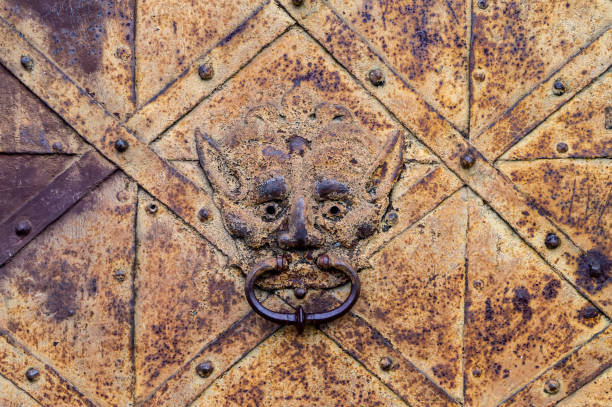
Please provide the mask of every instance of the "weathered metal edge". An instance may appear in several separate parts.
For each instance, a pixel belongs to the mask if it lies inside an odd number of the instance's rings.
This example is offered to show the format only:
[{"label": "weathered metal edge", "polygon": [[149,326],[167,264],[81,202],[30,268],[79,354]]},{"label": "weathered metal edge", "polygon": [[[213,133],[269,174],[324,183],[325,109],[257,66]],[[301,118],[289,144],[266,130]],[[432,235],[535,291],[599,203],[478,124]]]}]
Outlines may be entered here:
[{"label": "weathered metal edge", "polygon": [[[612,365],[612,354],[610,350],[612,345],[612,326],[608,325],[605,329],[594,336],[588,341],[572,351],[571,353],[555,363],[534,379],[499,404],[499,406],[509,407],[513,406],[520,407],[538,402],[556,403],[568,397],[590,382]],[[548,394],[543,391],[546,380],[556,380],[561,377],[563,382],[558,393]]]},{"label": "weathered metal edge", "polygon": [[[609,69],[612,63],[612,58],[606,49],[612,40],[612,28],[608,28],[587,47],[582,49],[561,67],[519,100],[481,133],[470,138],[472,142],[489,161],[495,161],[551,115]],[[561,95],[554,95],[552,91],[554,82],[561,77],[567,84],[567,91]],[[516,123],[520,123],[521,128],[517,128]]]},{"label": "weathered metal edge", "polygon": [[[80,406],[95,407],[94,403],[63,377],[50,365],[42,361],[21,344],[6,331],[0,329],[0,370],[5,377],[37,401],[43,405],[67,405],[67,399],[74,403],[70,406]],[[39,373],[34,382],[28,381],[23,366],[29,366],[37,369]],[[17,365],[10,362],[25,359],[25,363]]]},{"label": "weathered metal edge", "polygon": [[[601,303],[609,297],[607,292],[588,293],[578,287],[576,274],[577,262],[583,252],[567,235],[548,218],[542,210],[519,191],[514,184],[497,169],[443,117],[430,106],[385,64],[383,60],[356,35],[350,29],[325,3],[317,3],[315,10],[294,10],[288,3],[286,8],[298,22],[313,38],[317,42],[329,52],[339,65],[345,68],[358,83],[377,100],[389,109],[391,115],[403,124],[422,142],[429,148],[461,179],[465,182],[507,222],[529,246],[533,248],[550,266],[566,280],[583,296],[597,305],[600,310],[609,317],[612,313],[612,303],[606,304]],[[321,34],[320,31],[331,24],[343,26],[343,43],[351,42],[354,48],[359,49],[358,57],[339,59],[343,56],[334,54],[334,47],[343,45],[334,44],[335,38]],[[366,83],[367,69],[371,66],[380,66],[386,80],[385,86],[379,87]],[[552,251],[545,246],[545,238],[551,232],[563,237],[561,246]],[[471,159],[470,165],[464,167],[464,159],[469,154]]]},{"label": "weathered metal edge", "polygon": [[[235,244],[224,231],[224,227],[210,196],[194,184],[137,138],[111,114],[92,98],[42,53],[32,45],[4,19],[0,19],[0,62],[79,133],[81,137],[91,144],[108,159],[113,162],[151,194],[166,205],[176,214],[223,253],[231,257],[235,256]],[[36,60],[35,68],[30,72],[22,68],[20,62],[22,55],[29,55]],[[210,210],[214,214],[205,223],[200,220],[198,213],[203,206]]]},{"label": "weathered metal edge", "polygon": [[[116,168],[96,152],[91,151],[86,153],[66,169],[49,184],[40,191],[30,200],[15,212],[0,225],[0,267],[10,259],[22,248],[32,240],[50,224],[57,219],[89,192],[111,175]],[[18,222],[26,222],[30,229],[25,236],[19,236],[16,230]]]},{"label": "weathered metal edge", "polygon": [[[344,317],[334,322],[320,325],[318,329],[348,355],[359,363],[373,376],[380,381],[408,405],[431,406],[456,406],[462,403],[456,400],[396,349],[391,342],[365,320],[355,313],[351,311]],[[312,297],[305,300],[318,304],[326,304],[326,307],[331,307],[342,302],[331,293],[322,291],[317,293]],[[376,365],[374,361],[376,352],[373,347],[379,347],[385,355],[391,355],[395,363],[393,367],[381,373],[381,367]],[[412,386],[408,389],[401,389],[401,378],[405,379],[409,376],[412,383],[421,387],[420,391],[414,392]],[[290,307],[295,308],[298,304],[292,296],[286,295],[285,298],[276,293],[277,297]],[[348,338],[341,338],[337,330],[350,334]],[[369,352],[358,351],[358,348],[366,348],[370,346]],[[366,331],[359,334],[354,334],[361,330]],[[439,404],[431,400],[435,397]]]},{"label": "weathered metal edge", "polygon": [[[154,390],[148,397],[136,402],[140,406],[164,406],[168,402],[172,402],[173,398],[179,396],[185,405],[190,405],[196,400],[220,377],[232,368],[250,352],[261,344],[282,326],[274,324],[263,319],[250,310],[244,317],[238,320],[216,338],[203,346],[203,348]],[[196,374],[196,366],[203,361],[212,361],[214,369],[209,377],[193,379]],[[272,302],[276,307],[282,304],[274,297],[268,297],[266,303]],[[236,342],[236,338],[242,339]]]},{"label": "weathered metal edge", "polygon": [[[127,127],[134,130],[139,138],[146,143],[150,143],[156,139],[169,127],[199,104],[219,87],[254,59],[260,52],[292,26],[295,22],[290,16],[277,6],[275,2],[268,1],[258,8],[244,21],[229,34],[199,58],[177,78],[164,88],[161,92],[138,109],[126,122]],[[198,69],[204,63],[211,63],[215,71],[212,78],[204,80],[199,76]],[[245,29],[251,21],[256,27],[251,30]],[[226,55],[239,56],[236,60],[229,59]],[[256,44],[251,43],[256,39]],[[224,63],[219,63],[225,59]]]}]

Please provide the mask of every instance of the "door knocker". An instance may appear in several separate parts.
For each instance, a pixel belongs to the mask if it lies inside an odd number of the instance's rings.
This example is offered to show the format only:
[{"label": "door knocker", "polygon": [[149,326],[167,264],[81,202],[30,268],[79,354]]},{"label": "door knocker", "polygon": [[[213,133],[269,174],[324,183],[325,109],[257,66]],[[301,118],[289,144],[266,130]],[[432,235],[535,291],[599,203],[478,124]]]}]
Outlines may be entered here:
[{"label": "door knocker", "polygon": [[[360,127],[347,108],[331,103],[315,102],[296,89],[284,97],[280,107],[264,105],[246,111],[243,120],[225,133],[214,137],[199,129],[195,133],[200,164],[214,192],[214,199],[221,212],[226,229],[235,240],[239,255],[237,259],[230,259],[247,275],[245,290],[246,298],[253,309],[264,318],[280,323],[296,325],[300,330],[306,325],[327,322],[344,315],[354,304],[359,296],[360,284],[357,272],[369,264],[360,254],[371,237],[380,230],[381,219],[389,208],[389,194],[403,167],[404,136],[399,130],[374,138]],[[300,305],[294,313],[275,312],[264,307],[255,297],[254,287],[269,290],[300,287],[319,289],[332,288],[348,282],[352,285],[349,296],[338,308],[307,314]]]}]

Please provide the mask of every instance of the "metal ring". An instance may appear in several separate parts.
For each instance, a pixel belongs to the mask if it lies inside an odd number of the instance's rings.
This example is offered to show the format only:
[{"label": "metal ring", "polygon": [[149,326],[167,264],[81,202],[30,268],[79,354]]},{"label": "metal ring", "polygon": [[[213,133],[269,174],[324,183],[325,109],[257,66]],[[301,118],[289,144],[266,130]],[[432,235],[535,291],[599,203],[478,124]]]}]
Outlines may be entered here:
[{"label": "metal ring", "polygon": [[321,269],[335,269],[343,272],[350,278],[351,284],[351,290],[346,300],[338,307],[329,311],[312,313],[306,313],[300,304],[297,308],[294,313],[287,313],[272,311],[262,305],[255,296],[254,289],[255,281],[266,272],[275,270],[280,271],[286,269],[287,265],[285,260],[281,257],[268,259],[257,265],[251,270],[247,276],[245,284],[245,293],[248,302],[255,312],[270,321],[287,325],[296,325],[299,332],[302,332],[306,324],[317,324],[329,322],[340,317],[348,312],[358,299],[360,292],[360,282],[358,277],[354,270],[348,265],[342,261],[326,255],[322,255],[317,259],[317,263]]}]

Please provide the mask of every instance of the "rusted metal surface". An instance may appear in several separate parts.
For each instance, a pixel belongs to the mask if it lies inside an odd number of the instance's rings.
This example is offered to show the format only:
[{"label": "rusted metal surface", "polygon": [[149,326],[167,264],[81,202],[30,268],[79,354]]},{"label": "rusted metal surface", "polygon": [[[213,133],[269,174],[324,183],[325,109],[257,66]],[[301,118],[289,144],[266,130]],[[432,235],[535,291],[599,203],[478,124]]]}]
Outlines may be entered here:
[{"label": "rusted metal surface", "polygon": [[[418,1],[384,2],[329,0],[185,3],[152,0],[108,2],[28,2],[0,0],[1,111],[7,117],[0,126],[0,174],[0,189],[14,192],[0,199],[4,236],[15,244],[0,271],[0,389],[7,388],[8,405],[276,405],[547,406],[609,405],[609,318],[612,313],[609,193],[611,107],[608,101],[612,11],[609,2]],[[347,298],[351,284],[316,259],[327,253],[357,273],[363,293],[350,313],[318,328],[280,328],[252,312],[244,295],[245,276],[262,259],[288,268],[258,281],[252,302],[278,313],[306,315],[331,310]],[[82,171],[84,161],[98,164],[100,171]],[[49,191],[67,191],[57,202]]]},{"label": "rusted metal surface", "polygon": [[[43,52],[65,71],[84,89],[102,103],[112,113],[123,119],[133,109],[135,101],[133,76],[134,62],[134,0],[107,1],[99,0],[88,1],[54,0],[1,0],[0,5],[0,12],[3,18],[12,24]],[[35,56],[25,53],[33,59],[34,69],[39,68]]]},{"label": "rusted metal surface", "polygon": [[[612,330],[609,326],[606,330],[578,349],[557,362],[542,375],[538,377],[508,400],[500,405],[504,407],[546,406],[562,400],[580,390],[585,385],[601,375],[604,370],[609,369],[612,365],[612,355],[610,351],[612,344]],[[556,381],[560,384],[558,393],[551,394],[543,391],[548,381]],[[604,386],[594,386],[585,394],[594,396],[608,389]],[[564,405],[567,406],[571,397]]]},{"label": "rusted metal surface", "polygon": [[567,282],[563,280],[500,219],[484,204],[476,198],[470,201],[467,252],[468,273],[467,278],[465,337],[465,402],[475,406],[485,406],[496,405],[526,384],[531,377],[536,376],[608,325],[610,321],[573,289]]},{"label": "rusted metal surface", "polygon": [[607,160],[555,159],[542,159],[534,161],[516,161],[500,162],[498,166],[518,187],[522,191],[534,199],[546,212],[577,244],[585,250],[591,249],[600,251],[606,256],[612,255],[612,198],[611,194],[612,180],[612,162]]},{"label": "rusted metal surface", "polygon": [[137,64],[136,73],[138,105],[143,104],[154,96],[186,69],[199,57],[239,27],[244,28],[248,23],[248,19],[270,0],[249,1],[243,0],[224,2],[194,2],[187,8],[182,0],[147,0],[137,2],[137,19],[138,29],[136,35]]},{"label": "rusted metal surface", "polygon": [[3,119],[0,123],[0,153],[55,153],[74,154],[84,151],[83,142],[74,131],[66,125],[17,79],[8,71],[0,65],[0,85],[2,89],[0,96],[0,109]]},{"label": "rusted metal surface", "polygon": [[239,364],[214,383],[193,405],[198,407],[214,405],[231,406],[283,405],[288,406],[320,405],[331,406],[355,405],[384,406],[406,406],[401,400],[381,383],[373,379],[361,365],[347,355],[322,333],[308,327],[302,335],[296,334],[294,328],[286,328],[277,332],[254,351],[241,360]]},{"label": "rusted metal surface", "polygon": [[[162,204],[141,191],[139,196],[136,238],[138,242],[135,288],[138,293],[135,306],[136,378],[136,399],[140,401],[145,398],[196,353],[204,343],[208,343],[251,310],[242,297],[243,283],[240,273],[226,269],[227,261],[222,254],[179,220]],[[155,210],[149,210],[155,204]]]},{"label": "rusted metal surface", "polygon": [[[11,183],[7,181],[3,186],[9,187],[13,193],[6,213],[11,215],[4,219],[0,225],[0,244],[2,248],[0,252],[0,265],[2,265],[50,224],[58,218],[80,199],[110,175],[116,169],[108,161],[94,152],[88,152],[81,157],[72,161],[71,165],[51,180],[32,197],[19,196],[20,187],[10,188]],[[14,179],[25,181],[28,172],[33,172],[35,177],[39,177],[36,164],[47,165],[51,158],[47,156],[45,160],[29,159],[27,171],[22,171],[23,179],[18,176]],[[25,223],[29,226],[27,231],[18,232],[18,228]],[[48,165],[49,170],[53,170],[53,165]],[[9,169],[8,165],[2,169]]]},{"label": "rusted metal surface", "polygon": [[[72,384],[63,377],[51,366],[33,355],[5,331],[0,330],[0,378],[5,378],[26,392],[30,398],[36,401],[32,405],[60,405],[94,407],[94,403],[86,397]],[[27,368],[37,366],[40,373],[39,379],[33,383],[27,380],[26,375]],[[19,395],[17,398],[8,401],[12,403],[19,401]],[[2,401],[3,393],[0,397]]]},{"label": "rusted metal surface", "polygon": [[329,2],[335,13],[339,16],[361,36],[366,39],[400,76],[444,116],[463,132],[467,132],[468,124],[468,57],[470,1],[463,0],[450,2],[445,0],[425,1],[385,1],[375,2],[367,0],[350,1],[346,0],[333,0]]},{"label": "rusted metal surface", "polygon": [[[597,80],[582,91],[552,115],[502,156],[499,160],[518,161],[548,158],[612,158],[612,129],[606,125],[612,106],[610,99],[612,92],[612,74],[608,71]],[[608,41],[612,40],[609,36]]]},{"label": "rusted metal surface", "polygon": [[25,392],[20,389],[14,385],[8,380],[1,376],[0,377],[0,402],[3,406],[8,407],[37,407],[42,405],[38,403]]},{"label": "rusted metal surface", "polygon": [[[105,405],[126,405],[131,398],[132,382],[131,328],[132,296],[131,284],[120,284],[112,275],[118,269],[132,270],[134,257],[134,233],[136,186],[121,174],[115,174],[97,189],[82,199],[62,217],[48,228],[0,270],[0,291],[3,300],[0,317],[0,328],[7,331],[38,357],[54,368],[96,404]],[[11,373],[25,376],[25,371],[30,367],[35,367],[42,373],[47,367],[38,365],[24,366]],[[49,383],[41,377],[35,384]]]},{"label": "rusted metal surface", "polygon": [[[557,71],[566,61],[601,35],[612,24],[612,6],[608,0],[591,1],[587,0],[558,1],[534,0],[529,2],[512,0],[487,1],[487,8],[474,8],[472,22],[471,71],[481,71],[485,77],[483,81],[471,81],[470,134],[479,135],[500,116],[540,83],[546,81],[554,74],[553,82],[557,80],[567,81],[569,88],[585,86],[584,77],[591,78],[597,75],[597,65],[588,69],[585,74],[577,70],[563,72],[570,75],[561,77]],[[547,97],[542,104],[554,104],[553,98]],[[525,120],[521,120],[514,124],[525,128]],[[497,144],[498,140],[487,140],[492,144]]]},{"label": "rusted metal surface", "polygon": [[[280,11],[273,2],[269,2],[260,9],[256,9],[253,15],[243,24],[237,27],[211,49],[202,49],[204,55],[200,57],[191,65],[184,63],[182,70],[189,70],[184,72],[173,82],[169,84],[169,88],[155,98],[149,103],[141,107],[127,122],[127,126],[135,131],[136,135],[143,141],[148,143],[155,139],[166,129],[245,65],[252,58],[267,44],[278,37],[292,22],[288,15]],[[204,81],[199,76],[199,66],[203,63],[209,63],[214,70],[214,75],[210,80]],[[148,77],[145,83],[149,82]]]}]

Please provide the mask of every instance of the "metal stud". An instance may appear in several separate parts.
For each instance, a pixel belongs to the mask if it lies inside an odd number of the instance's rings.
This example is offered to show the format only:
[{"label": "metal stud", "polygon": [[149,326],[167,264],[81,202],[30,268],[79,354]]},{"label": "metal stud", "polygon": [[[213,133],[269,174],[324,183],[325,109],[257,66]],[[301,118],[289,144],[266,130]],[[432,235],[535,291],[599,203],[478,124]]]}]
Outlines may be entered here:
[{"label": "metal stud", "polygon": [[486,9],[488,6],[487,1],[485,0],[478,0],[477,4],[480,9]]},{"label": "metal stud", "polygon": [[475,162],[475,158],[473,154],[469,152],[465,154],[460,158],[460,162],[461,166],[465,169],[469,169],[473,166]]},{"label": "metal stud", "polygon": [[21,64],[24,69],[29,72],[33,71],[34,63],[31,57],[27,55],[23,55],[21,58]]},{"label": "metal stud", "polygon": [[307,291],[305,288],[301,287],[298,287],[294,289],[294,293],[295,297],[299,299],[303,299],[306,295]]},{"label": "metal stud", "polygon": [[567,90],[567,88],[565,84],[561,79],[558,79],[554,81],[553,86],[553,94],[557,96],[560,96],[564,94]]},{"label": "metal stud", "polygon": [[393,364],[393,360],[389,357],[383,357],[380,361],[380,368],[385,371],[386,371],[390,370]]},{"label": "metal stud", "polygon": [[158,211],[158,207],[157,204],[153,203],[151,203],[147,205],[146,210],[149,214],[154,214]]},{"label": "metal stud", "polygon": [[480,82],[484,81],[485,77],[485,73],[482,71],[476,71],[475,73],[474,71],[473,77],[476,81]]},{"label": "metal stud", "polygon": [[125,140],[124,139],[120,139],[115,142],[115,149],[119,152],[121,153],[126,151],[129,147],[129,143]]},{"label": "metal stud", "polygon": [[52,145],[53,150],[58,152],[62,152],[63,150],[63,146],[61,142],[54,142]]},{"label": "metal stud", "polygon": [[198,375],[203,378],[209,377],[212,373],[214,369],[214,368],[211,361],[204,361],[196,366],[195,370]]},{"label": "metal stud", "polygon": [[304,1],[305,0],[294,0],[291,2],[295,5],[294,6],[298,7],[302,5],[303,5]]},{"label": "metal stud", "polygon": [[560,238],[554,233],[548,233],[545,239],[545,244],[548,249],[554,249],[560,246]]},{"label": "metal stud", "polygon": [[201,208],[198,213],[198,218],[199,216],[200,221],[206,221],[210,219],[210,212],[205,208]]},{"label": "metal stud", "polygon": [[385,216],[383,221],[382,230],[384,232],[388,231],[388,230],[399,222],[399,216],[397,212],[395,211],[389,211]]},{"label": "metal stud", "polygon": [[602,273],[601,267],[601,263],[595,259],[590,259],[587,264],[588,269],[590,277],[596,278],[600,277]]},{"label": "metal stud", "polygon": [[114,274],[114,278],[119,282],[122,282],[126,280],[127,274],[125,270],[119,269],[121,270],[117,270]]},{"label": "metal stud", "polygon": [[385,82],[385,80],[383,72],[379,69],[372,69],[374,70],[370,70],[368,74],[368,78],[372,84],[372,85],[377,86],[382,86]]},{"label": "metal stud", "polygon": [[30,233],[32,226],[30,221],[28,220],[21,220],[23,221],[19,221],[15,227],[15,232],[18,236],[22,237],[27,235]]},{"label": "metal stud", "polygon": [[475,377],[480,377],[482,373],[480,369],[480,368],[477,367],[472,370],[472,375]]},{"label": "metal stud", "polygon": [[205,63],[201,65],[200,64],[198,71],[199,77],[203,80],[211,80],[214,75],[214,70],[211,63]]},{"label": "metal stud", "polygon": [[26,374],[25,374],[28,381],[33,382],[39,379],[40,375],[39,371],[37,369],[33,368],[29,368],[26,372]]},{"label": "metal stud", "polygon": [[566,153],[568,150],[568,146],[567,144],[563,142],[559,142],[556,147],[557,151],[557,152],[562,153]]},{"label": "metal stud", "polygon": [[554,379],[551,379],[546,381],[544,387],[544,391],[548,394],[554,394],[558,393],[560,389],[560,382]]}]

